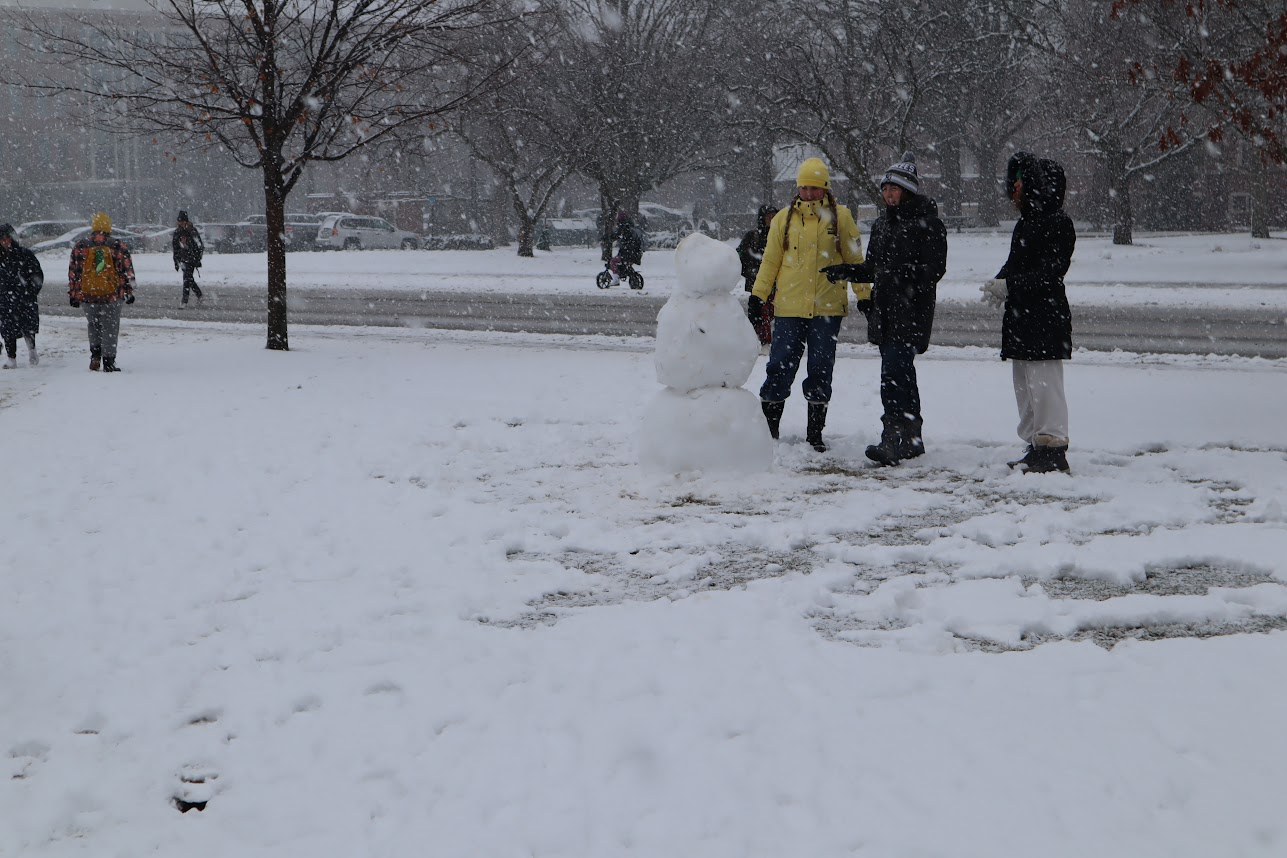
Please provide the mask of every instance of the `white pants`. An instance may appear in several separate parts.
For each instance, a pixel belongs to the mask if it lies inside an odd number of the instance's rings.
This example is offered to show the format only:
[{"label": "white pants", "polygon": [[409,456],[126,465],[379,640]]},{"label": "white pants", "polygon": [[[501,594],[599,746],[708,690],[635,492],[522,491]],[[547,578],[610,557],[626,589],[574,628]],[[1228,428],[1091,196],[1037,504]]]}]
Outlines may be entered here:
[{"label": "white pants", "polygon": [[1034,361],[1012,360],[1013,383],[1019,415],[1018,436],[1032,446],[1068,446],[1068,409],[1065,395],[1062,360],[1048,360]]}]

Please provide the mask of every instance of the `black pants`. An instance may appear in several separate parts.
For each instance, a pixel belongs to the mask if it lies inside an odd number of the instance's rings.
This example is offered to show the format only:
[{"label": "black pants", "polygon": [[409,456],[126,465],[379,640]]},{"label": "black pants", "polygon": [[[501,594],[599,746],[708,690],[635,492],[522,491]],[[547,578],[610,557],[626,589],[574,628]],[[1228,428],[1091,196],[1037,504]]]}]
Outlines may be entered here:
[{"label": "black pants", "polygon": [[187,303],[189,299],[190,290],[199,300],[202,296],[202,290],[196,285],[194,273],[195,269],[193,265],[185,264],[182,267],[183,283],[182,302]]},{"label": "black pants", "polygon": [[881,357],[880,390],[885,417],[896,417],[908,420],[919,420],[921,416],[921,406],[914,363],[916,347],[907,343],[885,342],[879,345]]}]

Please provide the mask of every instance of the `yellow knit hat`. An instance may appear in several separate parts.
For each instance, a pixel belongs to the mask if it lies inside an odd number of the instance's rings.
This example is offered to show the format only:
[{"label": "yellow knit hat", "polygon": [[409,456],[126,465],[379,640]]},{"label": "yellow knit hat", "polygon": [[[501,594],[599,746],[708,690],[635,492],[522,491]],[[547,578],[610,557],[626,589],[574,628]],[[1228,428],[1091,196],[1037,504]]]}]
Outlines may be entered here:
[{"label": "yellow knit hat", "polygon": [[109,233],[111,230],[111,219],[106,213],[98,212],[91,218],[91,231],[98,232]]},{"label": "yellow knit hat", "polygon": [[816,187],[829,189],[829,172],[823,161],[817,158],[809,158],[800,165],[797,176],[796,184],[800,187]]}]

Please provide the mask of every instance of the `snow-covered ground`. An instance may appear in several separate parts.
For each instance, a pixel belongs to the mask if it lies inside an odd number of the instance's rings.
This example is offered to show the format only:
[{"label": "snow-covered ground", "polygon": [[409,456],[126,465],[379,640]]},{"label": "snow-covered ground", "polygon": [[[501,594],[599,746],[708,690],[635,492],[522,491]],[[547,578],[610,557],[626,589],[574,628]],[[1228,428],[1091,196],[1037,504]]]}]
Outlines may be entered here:
[{"label": "snow-covered ground", "polygon": [[1068,369],[1074,475],[1017,476],[1003,462],[1019,451],[1008,369],[991,351],[935,349],[919,362],[929,454],[895,469],[867,469],[861,451],[878,433],[877,362],[869,346],[842,347],[825,456],[802,444],[804,404],[791,399],[772,473],[742,478],[648,478],[635,464],[641,412],[657,389],[648,341],[295,327],[290,354],[266,352],[260,329],[125,321],[119,376],[87,372],[81,323],[46,319],[42,365],[0,373],[6,519],[0,601],[0,856],[233,856],[546,856],[959,856],[1282,856],[1287,850],[1281,776],[1287,761],[1287,585],[1287,364],[1254,360],[1079,354]]},{"label": "snow-covered ground", "polygon": [[[1287,310],[1287,234],[1257,241],[1244,234],[1155,235],[1140,234],[1134,246],[1118,247],[1105,236],[1081,236],[1068,279],[1072,304],[1189,304]],[[289,284],[294,289],[391,289],[418,292],[437,290],[581,294],[596,292],[592,278],[602,268],[597,249],[564,248],[538,253],[534,259],[518,259],[513,246],[489,251],[413,251],[301,252],[288,254]],[[949,234],[949,265],[938,295],[942,301],[977,301],[979,283],[994,276],[1008,254],[1009,230]],[[264,254],[211,254],[206,255],[200,283],[216,292],[220,286],[258,287],[266,284],[266,263]],[[668,295],[675,282],[673,251],[646,252],[640,271],[646,276],[645,294]],[[134,257],[141,288],[174,289],[178,281],[168,254],[152,253]],[[65,277],[66,252],[43,254],[42,261],[51,278]],[[622,287],[611,294],[630,294]]]},{"label": "snow-covered ground", "polygon": [[[791,398],[770,474],[652,477],[637,467],[638,432],[657,385],[649,340],[294,326],[291,353],[265,352],[263,328],[125,319],[117,376],[88,372],[82,321],[45,319],[41,365],[0,372],[6,523],[0,572],[0,857],[406,857],[805,856],[1279,858],[1287,852],[1281,776],[1287,764],[1287,361],[1081,353],[1068,365],[1073,475],[1021,476],[1003,464],[1019,452],[1009,369],[990,349],[932,349],[919,363],[928,455],[894,469],[868,469],[862,451],[879,433],[878,361],[871,346],[842,346],[825,455],[803,444],[804,403]],[[1175,302],[1247,295],[1281,309],[1287,242],[1183,237],[1125,250],[1081,242],[1072,280],[1104,295],[1116,270]],[[523,263],[499,252],[292,254],[293,285],[593,290],[594,254],[565,250]],[[1005,239],[953,238],[955,282],[969,301],[1004,254]],[[254,283],[256,258],[209,256],[206,282]],[[669,290],[671,254],[648,254],[649,292]],[[140,278],[174,286],[163,256],[139,255]],[[1165,286],[1202,279],[1258,289]]]}]

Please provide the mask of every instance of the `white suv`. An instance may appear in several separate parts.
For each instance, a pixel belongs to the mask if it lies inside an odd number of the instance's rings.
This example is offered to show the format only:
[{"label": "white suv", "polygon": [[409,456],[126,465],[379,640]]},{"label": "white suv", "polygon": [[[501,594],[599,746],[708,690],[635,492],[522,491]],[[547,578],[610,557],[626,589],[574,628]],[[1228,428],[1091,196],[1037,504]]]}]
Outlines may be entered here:
[{"label": "white suv", "polygon": [[382,218],[350,214],[326,216],[318,228],[316,246],[320,249],[345,249],[388,248],[419,249],[421,242],[420,236],[414,233],[397,229]]}]

